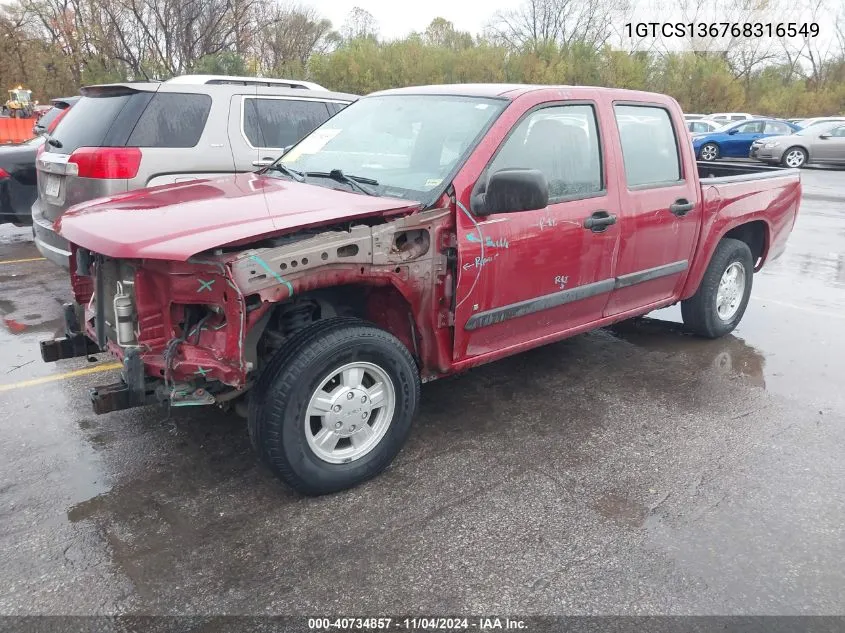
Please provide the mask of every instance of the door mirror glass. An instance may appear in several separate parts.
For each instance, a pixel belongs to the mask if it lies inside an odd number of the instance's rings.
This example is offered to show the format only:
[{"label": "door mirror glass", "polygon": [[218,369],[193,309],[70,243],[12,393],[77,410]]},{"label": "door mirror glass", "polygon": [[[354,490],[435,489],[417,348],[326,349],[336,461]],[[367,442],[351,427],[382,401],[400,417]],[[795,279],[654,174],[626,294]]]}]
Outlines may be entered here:
[{"label": "door mirror glass", "polygon": [[535,210],[543,209],[548,205],[549,197],[549,191],[548,182],[545,176],[540,170],[532,169],[509,168],[494,172],[489,178],[485,192],[477,195],[473,201],[473,211],[478,215]]}]

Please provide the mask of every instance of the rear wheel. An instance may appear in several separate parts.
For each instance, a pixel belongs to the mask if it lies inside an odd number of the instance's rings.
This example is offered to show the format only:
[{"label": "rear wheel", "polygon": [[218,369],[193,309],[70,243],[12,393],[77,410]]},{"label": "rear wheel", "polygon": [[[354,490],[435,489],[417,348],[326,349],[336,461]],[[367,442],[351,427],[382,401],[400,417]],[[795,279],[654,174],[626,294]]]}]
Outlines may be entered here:
[{"label": "rear wheel", "polygon": [[303,494],[320,495],[352,487],[378,474],[392,462],[407,438],[419,399],[419,377],[415,363],[404,345],[389,333],[356,319],[341,318],[317,323],[297,333],[271,362],[262,374],[250,399],[249,428],[252,441],[262,460],[278,477]]},{"label": "rear wheel", "polygon": [[686,327],[696,334],[708,338],[717,338],[729,333],[739,324],[749,301],[752,286],[753,258],[747,243],[731,238],[724,238],[718,245],[696,293],[689,299],[682,301],[681,307],[683,320]]},{"label": "rear wheel", "polygon": [[802,167],[806,162],[808,156],[806,150],[800,147],[791,147],[784,152],[782,159],[782,164],[787,167],[796,168]]},{"label": "rear wheel", "polygon": [[705,143],[701,148],[699,153],[702,160],[707,161],[712,161],[718,159],[720,155],[720,150],[718,146],[714,143]]}]

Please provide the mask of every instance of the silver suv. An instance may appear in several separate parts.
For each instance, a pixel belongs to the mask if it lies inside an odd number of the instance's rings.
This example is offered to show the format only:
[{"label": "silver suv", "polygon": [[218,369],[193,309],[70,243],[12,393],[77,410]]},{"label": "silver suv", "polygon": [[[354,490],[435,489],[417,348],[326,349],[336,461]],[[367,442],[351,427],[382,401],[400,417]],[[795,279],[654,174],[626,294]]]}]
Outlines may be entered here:
[{"label": "silver suv", "polygon": [[37,247],[44,257],[67,268],[70,253],[68,243],[53,230],[53,224],[71,205],[139,188],[249,171],[276,158],[287,147],[296,142],[358,97],[329,91],[316,84],[292,80],[221,76],[189,75],[158,83],[120,83],[82,88],[82,97],[55,128],[37,159],[38,198],[33,207],[33,231]]}]

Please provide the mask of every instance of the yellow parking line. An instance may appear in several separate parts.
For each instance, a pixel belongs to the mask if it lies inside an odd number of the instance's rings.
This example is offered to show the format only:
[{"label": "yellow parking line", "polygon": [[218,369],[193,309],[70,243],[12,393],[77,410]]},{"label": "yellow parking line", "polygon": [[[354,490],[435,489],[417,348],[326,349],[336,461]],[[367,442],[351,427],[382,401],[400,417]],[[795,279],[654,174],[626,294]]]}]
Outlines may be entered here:
[{"label": "yellow parking line", "polygon": [[43,257],[36,257],[34,258],[27,258],[21,259],[0,261],[0,265],[7,264],[15,264],[47,260]]},{"label": "yellow parking line", "polygon": [[9,384],[0,384],[0,392],[9,391],[43,384],[67,379],[75,377],[88,375],[103,372],[120,368],[122,364],[118,362],[112,362],[90,367],[84,368],[60,374],[56,374]]}]

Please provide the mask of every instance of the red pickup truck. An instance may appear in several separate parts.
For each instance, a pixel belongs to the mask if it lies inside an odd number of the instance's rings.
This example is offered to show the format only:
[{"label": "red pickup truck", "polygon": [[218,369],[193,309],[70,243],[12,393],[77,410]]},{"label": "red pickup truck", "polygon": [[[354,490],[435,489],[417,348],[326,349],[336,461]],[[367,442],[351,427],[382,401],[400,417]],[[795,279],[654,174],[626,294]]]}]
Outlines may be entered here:
[{"label": "red pickup truck", "polygon": [[747,307],[754,272],[783,251],[798,211],[801,189],[798,171],[739,164],[696,164],[680,108],[672,98],[657,94],[603,88],[505,85],[456,85],[399,89],[373,94],[344,109],[259,173],[150,188],[84,203],[65,214],[57,228],[74,248],[71,276],[76,303],[66,306],[67,337],[41,343],[45,361],[107,350],[123,361],[122,380],[91,392],[97,414],[159,401],[174,406],[245,404],[251,438],[263,461],[285,482],[307,495],[350,488],[385,469],[405,442],[420,396],[420,383],[679,302],[687,328],[704,337],[719,337],[734,329]]}]

